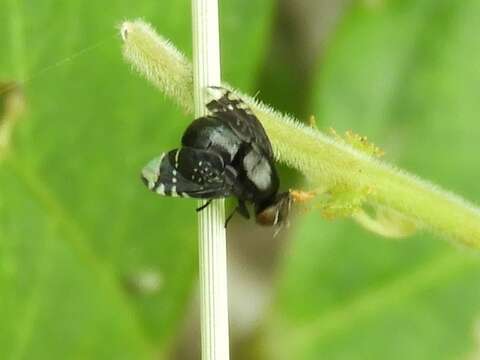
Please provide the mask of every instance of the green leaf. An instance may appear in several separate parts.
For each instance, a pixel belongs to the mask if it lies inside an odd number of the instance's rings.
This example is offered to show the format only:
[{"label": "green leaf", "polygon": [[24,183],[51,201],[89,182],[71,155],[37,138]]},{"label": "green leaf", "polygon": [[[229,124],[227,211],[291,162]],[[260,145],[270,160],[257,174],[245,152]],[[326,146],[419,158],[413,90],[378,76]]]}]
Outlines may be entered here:
[{"label": "green leaf", "polygon": [[[0,342],[3,358],[25,358],[35,354],[35,359],[96,358],[139,359],[165,355],[175,335],[196,281],[197,261],[195,201],[161,198],[147,191],[139,179],[139,172],[146,162],[161,152],[178,146],[181,133],[190,119],[142,79],[132,72],[122,59],[116,25],[126,18],[143,17],[155,25],[160,33],[173,41],[189,55],[191,50],[190,2],[185,0],[168,2],[144,1],[140,3],[63,1],[49,0],[33,4],[17,0],[1,0],[0,29],[3,35],[2,55],[0,59],[0,81],[23,81],[28,113],[16,125],[10,156],[0,164]],[[251,85],[256,67],[262,57],[270,16],[271,1],[262,1],[255,11],[255,17],[248,15],[242,2],[237,1],[221,7],[222,39],[229,54],[235,42],[243,48],[234,55],[226,55],[223,63],[231,83],[247,87]]]},{"label": "green leaf", "polygon": [[[232,0],[224,2],[219,1],[220,10],[223,10],[220,22],[222,68],[223,80],[235,87],[245,91],[250,90],[254,92],[258,90],[256,86],[259,68],[266,55],[267,49],[266,43],[270,38],[270,30],[273,18],[274,1],[268,0],[256,1],[254,5],[247,3],[243,0]],[[176,47],[180,44],[175,43]]]},{"label": "green leaf", "polygon": [[[424,233],[400,242],[389,242],[368,233],[352,223],[342,222],[319,224],[319,214],[313,210],[294,232],[293,240],[285,258],[274,311],[266,327],[264,345],[272,359],[458,359],[472,353],[474,344],[474,324],[480,314],[479,258],[445,243],[438,243]],[[332,126],[340,131],[351,129],[370,138],[385,149],[387,160],[396,159],[400,166],[473,199],[480,199],[478,180],[480,172],[477,162],[480,106],[475,90],[480,82],[480,48],[477,37],[480,3],[473,1],[453,1],[418,0],[414,1],[387,1],[355,6],[345,19],[319,68],[314,102],[322,127]]]}]

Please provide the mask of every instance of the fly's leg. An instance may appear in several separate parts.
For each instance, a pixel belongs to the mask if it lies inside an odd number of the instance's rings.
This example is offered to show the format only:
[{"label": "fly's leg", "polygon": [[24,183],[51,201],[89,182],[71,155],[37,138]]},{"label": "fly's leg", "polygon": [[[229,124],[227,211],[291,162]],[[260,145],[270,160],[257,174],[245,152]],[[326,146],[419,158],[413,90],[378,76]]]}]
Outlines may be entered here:
[{"label": "fly's leg", "polygon": [[241,201],[239,201],[237,208],[236,206],[236,211],[242,215],[242,216],[248,220],[249,218],[250,220],[250,215],[248,210],[245,204],[245,202]]},{"label": "fly's leg", "polygon": [[245,203],[243,201],[239,201],[238,205],[237,206],[230,214],[227,218],[225,222],[225,229],[235,213],[237,212],[245,218],[248,219],[250,218],[250,215],[247,208],[246,207]]},{"label": "fly's leg", "polygon": [[196,211],[199,212],[203,210],[211,204],[212,200],[213,199],[209,199],[206,203],[197,208]]}]

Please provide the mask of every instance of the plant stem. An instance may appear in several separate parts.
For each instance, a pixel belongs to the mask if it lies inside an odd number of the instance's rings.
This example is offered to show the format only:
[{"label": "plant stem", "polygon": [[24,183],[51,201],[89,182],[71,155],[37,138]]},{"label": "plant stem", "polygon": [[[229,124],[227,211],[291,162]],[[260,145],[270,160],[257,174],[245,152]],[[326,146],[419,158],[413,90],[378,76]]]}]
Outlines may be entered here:
[{"label": "plant stem", "polygon": [[[277,159],[302,172],[315,188],[327,190],[340,186],[353,193],[364,194],[368,188],[368,202],[394,210],[420,228],[473,248],[480,248],[480,209],[460,197],[404,171],[398,169],[356,149],[346,143],[330,137],[287,116],[282,114],[251,98],[236,92],[251,108],[265,128],[270,139]],[[171,56],[172,46],[153,32],[150,27],[141,22],[130,23],[134,36],[124,44],[124,56],[138,71],[164,91],[169,88],[168,93],[175,93],[174,100],[187,110],[191,108],[189,80],[192,76],[190,66],[184,57],[175,58]],[[170,67],[162,66],[167,63],[172,63]],[[188,79],[181,83],[177,79]]]},{"label": "plant stem", "polygon": [[[224,199],[213,200],[198,216],[199,226],[200,287],[201,312],[202,360],[229,360],[228,303],[226,253],[225,212]],[[193,60],[193,75],[194,113],[197,118],[206,115],[207,87],[221,85],[220,74],[220,58],[218,12],[218,5],[217,0],[192,0]],[[204,204],[201,200],[199,206]]]}]

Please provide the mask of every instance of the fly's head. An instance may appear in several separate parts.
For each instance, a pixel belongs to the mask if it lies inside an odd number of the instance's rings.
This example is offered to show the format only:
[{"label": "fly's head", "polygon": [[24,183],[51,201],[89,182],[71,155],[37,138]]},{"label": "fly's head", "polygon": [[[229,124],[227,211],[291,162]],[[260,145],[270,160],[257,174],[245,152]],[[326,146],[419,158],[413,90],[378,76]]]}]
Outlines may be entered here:
[{"label": "fly's head", "polygon": [[282,228],[289,225],[288,218],[290,211],[292,202],[292,198],[290,192],[285,192],[283,193],[277,193],[271,202],[256,209],[256,222],[261,225],[268,226],[278,226],[276,233]]}]

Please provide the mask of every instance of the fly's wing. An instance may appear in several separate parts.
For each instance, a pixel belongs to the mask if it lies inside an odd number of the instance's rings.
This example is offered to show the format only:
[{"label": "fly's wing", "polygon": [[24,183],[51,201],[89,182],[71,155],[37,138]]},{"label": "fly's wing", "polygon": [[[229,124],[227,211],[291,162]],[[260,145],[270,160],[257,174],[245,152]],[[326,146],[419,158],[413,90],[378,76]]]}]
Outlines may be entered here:
[{"label": "fly's wing", "polygon": [[225,122],[216,117],[211,116],[207,116],[196,119],[192,122],[185,131],[182,137],[182,145],[198,149],[202,149],[217,153],[221,156],[225,164],[227,164],[231,162],[237,153],[241,145],[242,141]]},{"label": "fly's wing", "polygon": [[213,117],[216,117],[228,125],[239,138],[257,148],[257,150],[266,155],[273,160],[273,153],[270,141],[267,136],[263,127],[257,118],[250,109],[241,99],[236,97],[228,90],[221,88],[213,87],[211,92],[220,92],[221,96],[219,98],[208,103],[207,106]]},{"label": "fly's wing", "polygon": [[186,147],[182,147],[163,154],[151,161],[142,171],[142,179],[149,189],[161,195],[176,197],[211,198],[216,198],[228,196],[229,192],[225,180],[223,159],[218,155],[208,151]]}]

